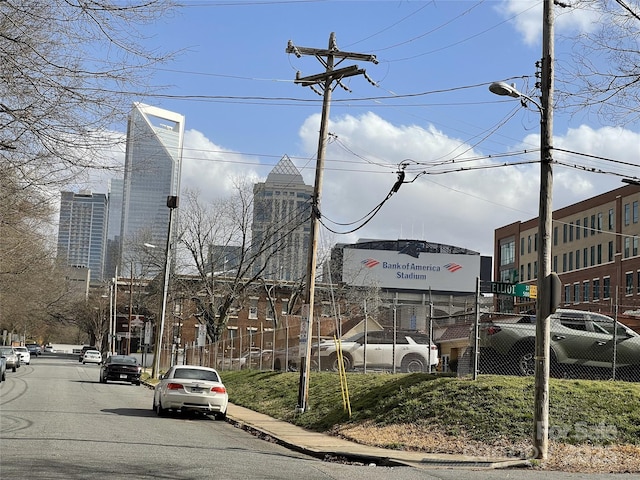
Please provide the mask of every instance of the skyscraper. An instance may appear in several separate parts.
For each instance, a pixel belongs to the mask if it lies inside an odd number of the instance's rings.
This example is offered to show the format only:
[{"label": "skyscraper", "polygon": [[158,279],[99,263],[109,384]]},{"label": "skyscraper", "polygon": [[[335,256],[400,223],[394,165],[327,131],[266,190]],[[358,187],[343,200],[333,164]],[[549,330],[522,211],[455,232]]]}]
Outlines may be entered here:
[{"label": "skyscraper", "polygon": [[90,268],[90,279],[92,283],[103,281],[103,274],[107,226],[107,216],[108,202],[105,194],[82,191],[78,193],[63,191],[61,195],[60,215],[58,233],[57,255],[68,266]]},{"label": "skyscraper", "polygon": [[108,199],[109,206],[108,211],[107,233],[104,274],[105,279],[109,279],[115,276],[120,254],[120,238],[123,204],[123,186],[124,180],[121,178],[114,178],[109,180]]},{"label": "skyscraper", "polygon": [[311,226],[310,217],[313,187],[305,184],[302,176],[289,157],[285,155],[268,175],[266,181],[254,185],[254,206],[252,228],[252,247],[257,259],[256,268],[264,267],[263,276],[268,279],[298,281],[305,278],[307,268],[308,246]]},{"label": "skyscraper", "polygon": [[130,274],[131,265],[139,262],[140,250],[143,244],[151,244],[164,253],[167,239],[169,220],[169,210],[166,197],[179,195],[184,129],[184,116],[169,111],[139,103],[135,103],[129,118],[127,135],[121,229],[121,243],[120,272],[125,275]]}]

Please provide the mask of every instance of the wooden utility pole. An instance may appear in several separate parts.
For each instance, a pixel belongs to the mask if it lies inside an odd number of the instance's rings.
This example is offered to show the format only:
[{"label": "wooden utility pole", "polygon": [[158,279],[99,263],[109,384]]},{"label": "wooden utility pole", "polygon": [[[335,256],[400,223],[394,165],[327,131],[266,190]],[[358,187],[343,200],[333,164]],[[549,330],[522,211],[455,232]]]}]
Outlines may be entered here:
[{"label": "wooden utility pole", "polygon": [[554,53],[553,10],[554,0],[544,0],[543,9],[543,37],[541,75],[541,159],[538,234],[540,245],[538,252],[538,261],[536,321],[535,370],[534,429],[534,443],[536,459],[546,459],[548,455],[549,409],[550,338],[550,318],[552,307],[551,256],[552,236],[552,199],[553,177],[552,169],[553,105],[553,61]]},{"label": "wooden utility pole", "polygon": [[360,69],[355,65],[339,69],[333,68],[345,60],[360,60],[378,63],[374,55],[346,52],[341,52],[336,45],[335,33],[331,32],[327,50],[302,47],[297,47],[289,40],[286,52],[297,56],[308,55],[314,56],[324,64],[326,72],[302,78],[297,71],[295,83],[313,88],[317,86],[323,89],[323,104],[319,136],[314,192],[311,201],[311,226],[307,270],[307,279],[305,287],[305,314],[302,319],[300,345],[301,353],[299,392],[297,410],[302,413],[308,410],[308,381],[310,369],[311,346],[315,282],[315,274],[317,262],[317,239],[319,230],[320,204],[326,143],[328,135],[327,131],[332,89],[344,78],[366,73],[364,69]]}]

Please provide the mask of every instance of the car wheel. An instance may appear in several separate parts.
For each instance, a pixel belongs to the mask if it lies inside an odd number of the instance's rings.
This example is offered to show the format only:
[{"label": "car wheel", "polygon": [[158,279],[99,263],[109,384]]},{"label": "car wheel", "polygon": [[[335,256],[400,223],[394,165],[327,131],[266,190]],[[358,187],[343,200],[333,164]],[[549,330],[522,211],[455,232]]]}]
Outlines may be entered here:
[{"label": "car wheel", "polygon": [[15,366],[13,366],[12,371],[12,372],[16,372],[17,371],[17,367]]},{"label": "car wheel", "polygon": [[520,376],[533,376],[535,373],[535,352],[533,348],[524,350],[517,356],[517,371]]},{"label": "car wheel", "polygon": [[224,412],[219,412],[215,414],[215,419],[219,421],[223,421],[226,420],[227,416],[226,411]]},{"label": "car wheel", "polygon": [[155,409],[157,416],[163,416],[166,414],[166,410],[161,406],[161,402],[159,399],[158,402],[155,406]]},{"label": "car wheel", "polygon": [[[332,353],[329,358],[329,363],[331,370],[335,371],[339,371],[339,364],[338,357],[336,353]],[[342,357],[344,369],[346,371],[350,371],[352,368],[352,360],[349,355],[343,354]]]},{"label": "car wheel", "polygon": [[1,381],[5,381],[6,379],[6,374],[7,373],[3,372],[1,377]]},{"label": "car wheel", "polygon": [[421,373],[427,371],[427,363],[424,358],[418,355],[409,355],[402,359],[401,366],[401,371],[408,373]]}]

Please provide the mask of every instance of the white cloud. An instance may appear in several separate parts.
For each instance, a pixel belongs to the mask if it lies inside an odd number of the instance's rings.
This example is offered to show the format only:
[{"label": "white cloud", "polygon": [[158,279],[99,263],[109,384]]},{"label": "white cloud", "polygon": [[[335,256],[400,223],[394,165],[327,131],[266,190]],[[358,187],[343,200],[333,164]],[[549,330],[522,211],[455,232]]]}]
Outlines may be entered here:
[{"label": "white cloud", "polygon": [[[504,18],[510,18],[516,29],[522,36],[526,45],[533,45],[541,43],[543,18],[542,9],[544,3],[539,0],[503,0],[496,8]],[[588,32],[594,28],[600,15],[597,11],[580,8],[565,8],[555,5],[554,10],[555,17],[554,30],[561,33],[573,31]]]}]

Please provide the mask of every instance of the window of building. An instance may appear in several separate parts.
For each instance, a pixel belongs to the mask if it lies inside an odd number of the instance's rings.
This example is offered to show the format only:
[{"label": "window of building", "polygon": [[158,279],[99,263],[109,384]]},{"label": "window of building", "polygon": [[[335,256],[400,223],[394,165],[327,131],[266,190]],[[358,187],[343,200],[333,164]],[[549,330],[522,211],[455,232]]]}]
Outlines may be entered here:
[{"label": "window of building", "polygon": [[576,219],[576,240],[580,240],[581,232],[581,222],[579,218],[577,221]]},{"label": "window of building", "polygon": [[638,209],[638,201],[634,201],[632,205],[632,212],[633,224],[638,223],[639,217],[638,219],[639,214]]},{"label": "window of building", "polygon": [[567,304],[571,302],[571,285],[565,285],[564,288],[565,303],[567,303]]},{"label": "window of building", "polygon": [[613,230],[614,228],[614,211],[611,207],[611,209],[609,209],[608,222],[608,228],[609,230]]},{"label": "window of building", "polygon": [[632,295],[634,291],[633,284],[633,272],[627,272],[625,275],[625,291],[626,295]]},{"label": "window of building", "polygon": [[588,217],[584,217],[583,222],[583,233],[584,233],[583,237],[586,239],[589,233],[588,222]]},{"label": "window of building", "polygon": [[593,291],[593,301],[598,301],[600,298],[600,280],[598,279],[594,279],[592,283],[593,287],[592,289]]},{"label": "window of building", "polygon": [[532,240],[531,235],[528,235],[527,240],[527,253],[531,253],[532,251]]},{"label": "window of building", "polygon": [[589,290],[589,283],[588,281],[584,281],[583,284],[583,292],[582,297],[586,303],[587,300],[588,302],[590,297]]},{"label": "window of building", "polygon": [[606,299],[610,298],[610,277],[607,277],[603,278],[603,298]]},{"label": "window of building", "polygon": [[640,294],[640,270],[636,272],[636,293],[639,294]]},{"label": "window of building", "polygon": [[590,248],[590,265],[592,266],[596,265],[595,259],[596,261],[595,251],[595,247],[593,244]]},{"label": "window of building", "polygon": [[527,266],[527,280],[531,280],[531,263],[528,263]]},{"label": "window of building", "polygon": [[533,272],[534,278],[537,278],[538,274],[538,268],[537,261],[534,261],[534,274]]},{"label": "window of building", "polygon": [[575,283],[574,286],[573,291],[574,289],[574,294],[573,292],[574,297],[573,299],[574,303],[579,303],[581,300],[580,293],[581,295],[581,287],[579,283]]},{"label": "window of building", "polygon": [[253,297],[251,298],[250,299],[250,304],[249,308],[248,317],[250,319],[257,319],[258,317],[258,298]]},{"label": "window of building", "polygon": [[536,251],[537,253],[538,247],[538,235],[536,232],[534,235],[534,251]]},{"label": "window of building", "polygon": [[611,242],[608,242],[608,261],[611,262],[614,260],[614,246],[613,241],[609,241]]},{"label": "window of building", "polygon": [[596,247],[597,253],[597,263],[599,266],[602,262],[602,244],[598,244]]},{"label": "window of building", "polygon": [[575,260],[576,266],[575,264],[576,269],[580,269],[580,250],[576,250],[575,253]]},{"label": "window of building", "polygon": [[553,258],[553,265],[552,270],[556,272],[558,271],[558,260],[557,255],[554,255]]},{"label": "window of building", "polygon": [[571,271],[573,270],[573,251],[572,251],[568,253],[568,270]]},{"label": "window of building", "polygon": [[603,226],[603,216],[602,212],[599,212],[597,215],[597,227],[598,233],[602,232]]},{"label": "window of building", "polygon": [[520,242],[520,251],[521,255],[525,250],[524,249],[524,237],[521,237]]},{"label": "window of building", "polygon": [[627,226],[630,224],[630,204],[625,204],[624,207],[624,225]]},{"label": "window of building", "polygon": [[563,237],[562,241],[563,243],[567,243],[568,239],[568,224],[564,224],[563,227]]},{"label": "window of building", "polygon": [[289,299],[288,298],[285,298],[281,299],[281,313],[284,315],[288,314],[289,303]]},{"label": "window of building", "polygon": [[586,246],[583,250],[583,265],[585,268],[589,266],[588,261],[588,249]]},{"label": "window of building", "polygon": [[505,265],[509,265],[515,262],[515,239],[508,239],[502,241],[500,245],[500,265],[504,266]]},{"label": "window of building", "polygon": [[556,246],[558,245],[558,228],[557,226],[553,228],[553,245]]},{"label": "window of building", "polygon": [[574,231],[574,223],[572,222],[570,222],[569,227],[569,241],[571,242],[573,241]]},{"label": "window of building", "polygon": [[628,258],[630,255],[631,244],[631,240],[629,237],[625,237],[624,240],[624,258]]},{"label": "window of building", "polygon": [[520,268],[520,279],[524,279],[525,278],[524,273],[524,265],[521,265]]},{"label": "window of building", "polygon": [[562,258],[562,270],[563,272],[567,272],[567,254],[565,253],[563,253]]},{"label": "window of building", "polygon": [[637,256],[638,255],[638,251],[639,239],[637,236],[634,236],[632,240],[632,254],[633,256]]},{"label": "window of building", "polygon": [[592,236],[595,235],[596,231],[596,217],[594,213],[592,216],[591,214],[591,234]]}]

